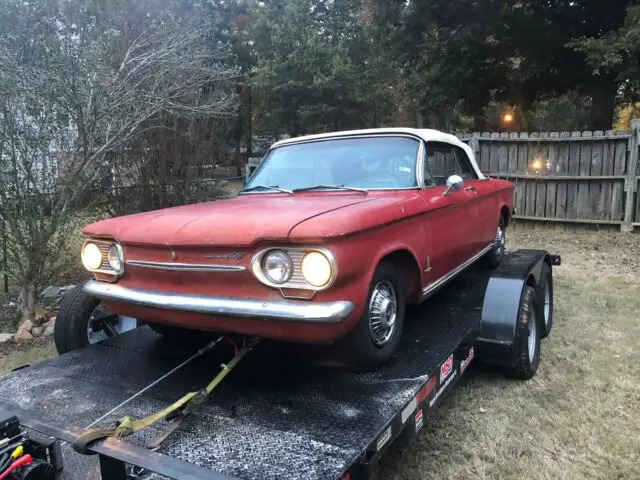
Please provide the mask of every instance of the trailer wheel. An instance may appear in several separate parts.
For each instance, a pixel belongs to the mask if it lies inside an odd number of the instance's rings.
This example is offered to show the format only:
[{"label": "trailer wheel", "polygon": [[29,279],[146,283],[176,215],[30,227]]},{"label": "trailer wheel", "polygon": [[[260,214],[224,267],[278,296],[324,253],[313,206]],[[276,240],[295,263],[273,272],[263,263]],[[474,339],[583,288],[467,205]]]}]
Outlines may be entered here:
[{"label": "trailer wheel", "polygon": [[514,345],[516,358],[515,364],[507,371],[507,375],[516,379],[527,380],[533,377],[536,373],[540,359],[541,320],[538,314],[538,303],[536,293],[533,287],[525,286],[522,292],[518,314],[515,339]]},{"label": "trailer wheel", "polygon": [[537,288],[538,310],[542,316],[541,327],[541,338],[546,338],[551,332],[553,324],[553,279],[551,269],[548,264],[544,261],[541,271],[540,280]]},{"label": "trailer wheel", "polygon": [[82,286],[77,286],[64,295],[56,320],[54,330],[54,339],[57,352],[61,354],[89,345],[120,334],[137,327],[137,320],[130,317],[121,317],[108,311],[100,301],[100,300],[85,293]]},{"label": "trailer wheel", "polygon": [[396,267],[390,263],[382,263],[377,267],[370,286],[364,311],[358,323],[340,342],[339,346],[350,365],[364,369],[369,369],[388,361],[397,347],[402,333],[405,310],[405,301],[402,276]]},{"label": "trailer wheel", "polygon": [[495,269],[500,264],[505,252],[506,237],[505,230],[505,219],[501,215],[496,230],[496,234],[494,242],[494,246],[482,259],[482,264],[489,269]]}]

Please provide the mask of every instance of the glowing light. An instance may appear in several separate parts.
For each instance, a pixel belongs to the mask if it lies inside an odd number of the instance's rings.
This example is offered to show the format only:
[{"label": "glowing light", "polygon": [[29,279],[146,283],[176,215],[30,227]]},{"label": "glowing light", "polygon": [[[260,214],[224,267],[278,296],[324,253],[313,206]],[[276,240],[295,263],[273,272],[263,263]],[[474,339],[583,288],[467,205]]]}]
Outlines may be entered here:
[{"label": "glowing light", "polygon": [[534,159],[531,164],[532,171],[533,170],[537,172],[541,170],[542,166],[542,161],[539,159]]},{"label": "glowing light", "polygon": [[503,115],[503,121],[508,124],[509,122],[510,124],[513,120],[513,114],[508,112]]}]

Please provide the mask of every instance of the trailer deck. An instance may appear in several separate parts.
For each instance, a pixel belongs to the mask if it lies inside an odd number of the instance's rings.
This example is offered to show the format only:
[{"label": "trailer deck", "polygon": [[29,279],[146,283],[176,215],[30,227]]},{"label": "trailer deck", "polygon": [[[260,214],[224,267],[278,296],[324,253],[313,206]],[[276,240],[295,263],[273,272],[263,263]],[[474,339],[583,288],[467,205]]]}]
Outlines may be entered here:
[{"label": "trailer deck", "polygon": [[[408,312],[402,342],[391,362],[371,373],[358,373],[330,364],[318,354],[328,350],[301,345],[261,344],[217,387],[207,402],[164,442],[157,453],[148,451],[143,446],[163,429],[162,422],[122,440],[109,439],[91,448],[104,459],[103,476],[113,480],[124,473],[123,461],[172,478],[311,479],[376,477],[377,459],[401,433],[416,433],[423,425],[428,409],[436,407],[456,383],[474,356],[473,343],[480,333],[484,296],[491,275],[473,268],[462,275],[427,302]],[[145,327],[0,377],[0,407],[17,414],[24,426],[71,443],[83,428],[193,354],[200,346],[183,347]],[[218,370],[220,362],[215,351],[204,355],[151,389],[99,424],[108,427],[125,414],[138,419],[167,406],[185,393],[203,387]]]}]

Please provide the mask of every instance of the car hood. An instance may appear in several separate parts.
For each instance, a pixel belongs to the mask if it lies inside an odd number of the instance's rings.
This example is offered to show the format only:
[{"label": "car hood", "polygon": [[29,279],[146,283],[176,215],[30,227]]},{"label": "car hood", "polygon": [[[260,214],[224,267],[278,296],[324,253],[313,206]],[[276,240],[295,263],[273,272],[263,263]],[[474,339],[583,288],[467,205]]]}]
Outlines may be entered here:
[{"label": "car hood", "polygon": [[259,194],[241,195],[232,199],[171,208],[99,221],[84,228],[83,233],[89,236],[111,238],[121,243],[148,245],[189,246],[248,246],[264,240],[286,240],[294,227],[300,223],[323,214],[361,203],[369,202],[376,199],[357,193],[327,193],[321,194]]}]

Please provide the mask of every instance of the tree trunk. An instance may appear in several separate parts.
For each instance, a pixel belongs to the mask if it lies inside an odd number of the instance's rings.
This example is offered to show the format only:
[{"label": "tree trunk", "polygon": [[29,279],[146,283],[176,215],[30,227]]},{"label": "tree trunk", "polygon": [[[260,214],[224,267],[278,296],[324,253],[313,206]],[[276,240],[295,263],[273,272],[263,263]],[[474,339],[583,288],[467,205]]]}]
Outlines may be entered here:
[{"label": "tree trunk", "polygon": [[592,101],[590,125],[592,130],[601,130],[603,131],[612,129],[615,104],[615,98],[617,90],[617,84],[614,77],[609,75],[601,74],[593,77],[592,88],[591,86]]},{"label": "tree trunk", "polygon": [[21,323],[27,320],[32,320],[34,312],[35,304],[35,286],[33,282],[27,282],[22,285],[19,296],[21,316]]}]

